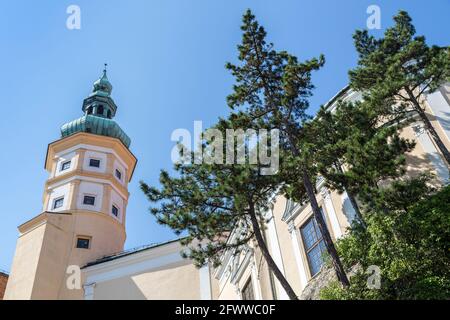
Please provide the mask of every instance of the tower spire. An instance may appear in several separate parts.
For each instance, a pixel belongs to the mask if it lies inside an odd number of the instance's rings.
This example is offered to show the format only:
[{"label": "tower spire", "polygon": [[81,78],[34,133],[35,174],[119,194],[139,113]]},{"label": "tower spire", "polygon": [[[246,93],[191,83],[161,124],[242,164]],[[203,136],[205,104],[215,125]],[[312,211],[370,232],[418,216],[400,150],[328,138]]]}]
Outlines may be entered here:
[{"label": "tower spire", "polygon": [[130,138],[125,133],[113,119],[115,116],[117,110],[117,106],[111,96],[112,86],[107,77],[107,68],[108,64],[104,63],[102,75],[94,82],[92,91],[89,95],[83,102],[82,109],[84,114],[81,118],[68,122],[61,127],[61,134],[63,138],[78,132],[86,132],[118,138],[128,149],[131,142]]}]

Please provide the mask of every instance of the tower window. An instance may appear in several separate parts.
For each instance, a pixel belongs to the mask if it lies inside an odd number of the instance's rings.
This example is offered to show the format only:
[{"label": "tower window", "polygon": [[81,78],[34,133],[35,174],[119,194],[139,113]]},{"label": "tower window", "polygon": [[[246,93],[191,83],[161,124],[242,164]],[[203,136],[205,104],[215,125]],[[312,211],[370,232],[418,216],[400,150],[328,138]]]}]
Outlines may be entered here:
[{"label": "tower window", "polygon": [[76,248],[89,249],[90,243],[90,239],[86,237],[78,237],[77,239]]},{"label": "tower window", "polygon": [[64,171],[69,169],[71,164],[71,163],[70,159],[69,161],[66,161],[61,164],[61,168],[60,171]]},{"label": "tower window", "polygon": [[112,214],[116,217],[120,216],[119,215],[119,209],[114,205],[112,205]]},{"label": "tower window", "polygon": [[90,167],[94,167],[99,168],[100,166],[100,160],[96,159],[90,159],[89,161],[89,165]]},{"label": "tower window", "polygon": [[115,176],[116,174],[117,179],[122,180],[122,174],[120,170],[116,169],[115,172]]},{"label": "tower window", "polygon": [[104,109],[103,105],[99,105],[97,108],[97,114],[99,115],[103,115],[104,111]]},{"label": "tower window", "polygon": [[110,118],[112,117],[111,111],[109,109],[107,112],[107,117]]},{"label": "tower window", "polygon": [[60,198],[55,199],[53,205],[53,209],[56,209],[62,207],[64,202],[64,197],[60,197]]},{"label": "tower window", "polygon": [[92,114],[92,107],[88,107],[87,112],[87,114]]},{"label": "tower window", "polygon": [[84,196],[83,203],[85,205],[95,205],[95,197],[93,196]]}]

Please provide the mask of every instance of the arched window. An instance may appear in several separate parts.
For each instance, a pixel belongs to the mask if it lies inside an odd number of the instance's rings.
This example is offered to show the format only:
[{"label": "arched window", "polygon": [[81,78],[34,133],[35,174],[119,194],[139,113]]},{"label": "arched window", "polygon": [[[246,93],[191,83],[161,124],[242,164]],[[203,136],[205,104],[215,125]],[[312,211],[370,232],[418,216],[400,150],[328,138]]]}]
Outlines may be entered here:
[{"label": "arched window", "polygon": [[97,114],[102,115],[103,115],[104,109],[103,105],[101,105],[97,107]]}]

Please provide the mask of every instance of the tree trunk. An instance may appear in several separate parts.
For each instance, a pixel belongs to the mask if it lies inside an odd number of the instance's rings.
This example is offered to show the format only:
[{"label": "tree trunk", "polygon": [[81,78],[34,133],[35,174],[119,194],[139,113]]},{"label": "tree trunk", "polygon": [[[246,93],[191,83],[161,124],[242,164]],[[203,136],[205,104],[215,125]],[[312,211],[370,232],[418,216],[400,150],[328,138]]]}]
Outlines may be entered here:
[{"label": "tree trunk", "polygon": [[[303,168],[302,177],[302,184],[303,184],[312,208],[313,214],[315,218],[320,230],[328,253],[332,261],[332,264],[339,282],[345,288],[349,287],[350,284],[335,247],[330,234],[327,227],[322,215],[319,207],[311,180],[307,171]],[[291,151],[295,157],[300,157],[300,152],[293,140],[292,136],[288,133],[288,138],[291,144]]]},{"label": "tree trunk", "polygon": [[331,258],[333,266],[335,270],[338,279],[341,283],[344,288],[349,287],[350,284],[337,252],[333,242],[332,241],[331,236],[327,228],[316,199],[315,195],[314,188],[307,172],[304,169],[303,174],[303,183],[309,199],[313,212],[314,218],[315,218],[322,235],[327,251]]},{"label": "tree trunk", "polygon": [[409,88],[406,88],[409,97],[416,111],[419,115],[425,126],[425,128],[432,137],[437,146],[442,154],[448,166],[450,165],[450,153],[449,151],[437,133],[435,129],[432,125],[426,114],[420,105],[413,93]]},{"label": "tree trunk", "polygon": [[257,217],[254,208],[253,203],[250,206],[250,217],[255,237],[259,247],[260,247],[262,254],[266,261],[270,270],[271,270],[282,286],[291,300],[298,300],[298,298],[294,291],[280,270],[271,256],[262,235]]}]

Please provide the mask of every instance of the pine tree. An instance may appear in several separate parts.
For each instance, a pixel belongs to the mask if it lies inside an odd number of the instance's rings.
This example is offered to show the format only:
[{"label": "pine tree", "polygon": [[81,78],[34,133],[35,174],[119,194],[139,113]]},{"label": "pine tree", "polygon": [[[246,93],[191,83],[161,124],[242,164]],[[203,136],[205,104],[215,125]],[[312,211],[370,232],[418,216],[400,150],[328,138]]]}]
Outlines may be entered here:
[{"label": "pine tree", "polygon": [[346,191],[360,223],[365,225],[361,211],[356,200],[357,195],[369,198],[378,187],[380,182],[401,177],[404,173],[405,158],[404,154],[414,148],[415,143],[399,136],[399,125],[395,123],[383,123],[383,117],[368,103],[363,101],[354,103],[338,101],[336,108],[332,111],[321,108],[314,120],[305,127],[305,135],[302,140],[302,144],[308,144],[308,148],[319,173],[325,178],[325,183],[330,188],[342,192]]},{"label": "pine tree", "polygon": [[269,129],[276,128],[280,130],[281,142],[280,146],[283,151],[290,153],[291,157],[286,157],[293,163],[284,167],[294,169],[283,176],[288,177],[297,177],[300,172],[300,180],[290,182],[290,195],[294,195],[298,198],[307,198],[312,208],[314,217],[322,234],[327,251],[330,257],[338,279],[343,286],[348,286],[349,282],[326,225],[317,202],[313,183],[317,172],[309,164],[307,151],[299,149],[299,141],[302,131],[302,124],[309,118],[306,114],[306,110],[309,106],[308,99],[313,88],[311,77],[312,71],[317,70],[324,64],[324,58],[314,59],[299,63],[297,58],[283,51],[278,52],[273,49],[273,45],[265,42],[266,33],[263,27],[259,25],[249,9],[244,15],[242,29],[243,33],[242,42],[238,47],[240,65],[235,65],[228,62],[227,67],[235,78],[234,92],[228,96],[228,104],[233,109],[242,109],[261,126]]},{"label": "pine tree", "polygon": [[[175,170],[178,176],[173,178],[166,171],[162,171],[160,177],[161,188],[151,187],[141,181],[141,188],[153,204],[151,211],[161,224],[168,226],[178,234],[185,232],[189,234],[181,242],[190,248],[183,255],[191,259],[200,267],[210,260],[216,268],[221,262],[220,258],[230,249],[236,256],[249,243],[255,241],[270,269],[283,287],[290,299],[295,300],[297,296],[271,256],[263,236],[264,220],[263,213],[268,210],[271,199],[280,186],[280,179],[278,175],[264,175],[260,173],[263,166],[250,163],[251,154],[260,148],[259,140],[247,155],[246,162],[242,164],[211,161],[206,161],[206,156],[213,160],[217,155],[222,156],[229,152],[227,143],[223,143],[221,151],[211,145],[214,139],[221,137],[210,137],[203,145],[202,163],[198,164],[186,162],[180,162],[175,165]],[[219,130],[223,139],[226,135],[226,129],[249,128],[249,123],[243,113],[231,115],[227,120],[221,119],[213,129]],[[233,153],[236,157],[235,148],[248,148],[248,144],[240,145],[233,143]],[[192,152],[191,159],[201,156],[198,152]],[[229,237],[234,233],[238,233],[237,237]]]},{"label": "pine tree", "polygon": [[[421,103],[424,99],[424,94],[434,92],[441,85],[450,79],[450,51],[448,47],[444,48],[427,45],[423,36],[415,36],[416,31],[411,19],[407,12],[401,10],[394,18],[395,25],[387,29],[383,38],[376,39],[368,34],[367,30],[357,30],[354,36],[355,47],[359,55],[359,59],[357,67],[349,72],[351,86],[356,90],[366,93],[366,100],[370,101],[375,105],[388,106],[388,108],[380,108],[380,112],[399,120],[408,116],[409,111],[416,112],[439,149],[448,165],[450,164],[450,153],[429,120]],[[395,104],[397,108],[392,108]]]}]

